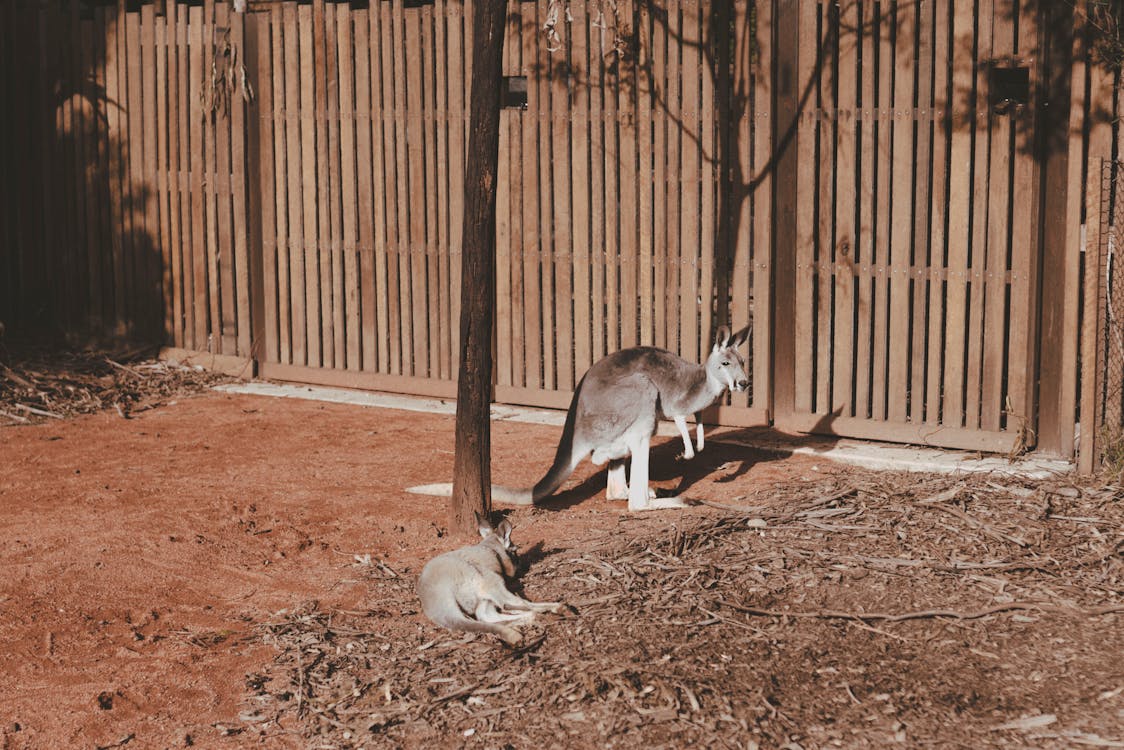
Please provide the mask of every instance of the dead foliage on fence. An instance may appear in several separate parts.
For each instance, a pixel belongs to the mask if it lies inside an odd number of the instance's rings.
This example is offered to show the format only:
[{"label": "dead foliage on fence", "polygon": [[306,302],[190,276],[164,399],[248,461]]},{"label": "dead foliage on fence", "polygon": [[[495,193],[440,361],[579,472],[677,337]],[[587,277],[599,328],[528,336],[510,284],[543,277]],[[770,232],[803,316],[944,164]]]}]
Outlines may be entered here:
[{"label": "dead foliage on fence", "polygon": [[153,347],[102,350],[20,345],[9,349],[0,347],[0,426],[30,424],[112,409],[124,417],[150,409],[184,395],[198,392],[229,378],[195,367],[183,366],[175,362],[156,360]]},{"label": "dead foliage on fence", "polygon": [[867,473],[840,469],[823,478],[768,488],[738,499],[739,509],[703,508],[681,514],[639,517],[609,513],[596,537],[560,538],[526,555],[531,564],[523,582],[531,599],[566,601],[573,612],[528,628],[523,648],[509,649],[490,638],[448,633],[423,621],[413,589],[417,571],[360,557],[341,577],[364,571],[371,587],[366,611],[326,611],[314,603],[299,611],[281,613],[259,632],[278,652],[271,669],[246,679],[251,695],[242,718],[249,732],[298,734],[316,747],[785,747],[963,746],[1118,747],[1124,738],[1124,627],[1124,509],[1121,488],[991,476],[959,477]]}]

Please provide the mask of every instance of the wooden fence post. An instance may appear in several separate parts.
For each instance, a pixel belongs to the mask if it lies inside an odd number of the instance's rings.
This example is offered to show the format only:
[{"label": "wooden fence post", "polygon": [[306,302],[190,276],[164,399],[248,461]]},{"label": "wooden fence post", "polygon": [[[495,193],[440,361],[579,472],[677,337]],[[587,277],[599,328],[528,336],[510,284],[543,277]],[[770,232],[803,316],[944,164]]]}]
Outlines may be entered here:
[{"label": "wooden fence post", "polygon": [[450,524],[453,532],[468,535],[475,530],[473,511],[484,512],[490,510],[490,401],[492,386],[492,335],[494,312],[496,185],[498,167],[500,83],[506,0],[477,0],[474,4],[472,74],[469,145],[466,173],[462,257],[460,331],[460,370],[458,384],[453,491]]},{"label": "wooden fence post", "polygon": [[1046,30],[1065,23],[1072,33],[1060,34],[1059,43],[1043,51],[1050,56],[1051,70],[1047,98],[1051,106],[1039,124],[1045,130],[1040,139],[1046,150],[1045,161],[1042,278],[1050,282],[1041,284],[1040,394],[1038,402],[1037,450],[1072,458],[1074,447],[1074,424],[1077,394],[1078,337],[1072,334],[1078,330],[1078,303],[1080,287],[1083,124],[1086,115],[1084,2],[1078,2],[1075,9],[1057,10],[1041,24]]},{"label": "wooden fence post", "polygon": [[248,350],[239,353],[249,358],[256,375],[265,347],[264,309],[265,305],[264,279],[263,208],[261,130],[273,124],[266,120],[256,94],[260,90],[273,84],[262,78],[260,60],[262,39],[269,40],[269,15],[265,12],[246,13],[236,10],[244,15],[244,37],[242,59],[245,66],[247,79],[254,88],[255,98],[246,104],[248,115],[245,119],[245,192],[248,241],[250,346]]},{"label": "wooden fence post", "polygon": [[[800,0],[779,0],[775,17],[777,23],[776,62],[777,77],[773,142],[776,146],[774,173],[785,177],[775,180],[773,246],[773,277],[775,306],[773,321],[773,400],[774,416],[791,416],[795,410],[795,375],[796,231],[796,210],[797,186],[794,177],[797,170],[797,137],[802,93],[800,85],[806,72],[798,70],[799,29]],[[805,39],[804,44],[813,43]]]}]

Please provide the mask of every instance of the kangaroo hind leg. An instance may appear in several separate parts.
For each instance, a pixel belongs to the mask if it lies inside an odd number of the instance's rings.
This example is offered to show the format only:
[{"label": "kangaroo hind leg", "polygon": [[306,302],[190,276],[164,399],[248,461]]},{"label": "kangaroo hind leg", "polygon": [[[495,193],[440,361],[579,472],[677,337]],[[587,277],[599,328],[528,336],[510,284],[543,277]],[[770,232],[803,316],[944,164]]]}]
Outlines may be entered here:
[{"label": "kangaroo hind leg", "polygon": [[526,612],[506,612],[508,608],[505,603],[496,602],[490,599],[482,599],[478,603],[474,613],[477,620],[484,623],[494,623],[509,622],[515,624],[528,622],[534,618]]},{"label": "kangaroo hind leg", "polygon": [[607,474],[607,488],[606,497],[610,500],[620,500],[627,499],[629,495],[628,484],[626,473],[626,468],[624,459],[616,460],[610,462]]},{"label": "kangaroo hind leg", "polygon": [[678,497],[657,498],[649,488],[649,463],[650,437],[645,434],[636,437],[632,449],[631,472],[629,492],[628,510],[634,512],[650,510],[688,507],[687,503]]}]

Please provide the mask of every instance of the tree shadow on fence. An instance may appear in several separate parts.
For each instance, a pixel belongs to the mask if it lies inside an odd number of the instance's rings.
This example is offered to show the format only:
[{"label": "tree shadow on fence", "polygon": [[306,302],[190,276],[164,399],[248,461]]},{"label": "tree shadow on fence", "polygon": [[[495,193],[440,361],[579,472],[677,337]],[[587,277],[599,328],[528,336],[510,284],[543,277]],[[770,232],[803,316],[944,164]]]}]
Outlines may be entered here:
[{"label": "tree shadow on fence", "polygon": [[[158,48],[150,38],[141,37],[140,12],[120,13],[101,4],[13,1],[0,7],[0,107],[20,114],[0,127],[0,288],[0,318],[11,328],[65,336],[75,342],[120,339],[166,344],[170,324],[165,308],[172,278],[161,237],[161,219],[167,215],[169,190],[157,185],[158,170],[166,166],[167,154],[156,150],[155,114],[153,56]],[[159,18],[151,5],[145,9],[146,25]]]}]

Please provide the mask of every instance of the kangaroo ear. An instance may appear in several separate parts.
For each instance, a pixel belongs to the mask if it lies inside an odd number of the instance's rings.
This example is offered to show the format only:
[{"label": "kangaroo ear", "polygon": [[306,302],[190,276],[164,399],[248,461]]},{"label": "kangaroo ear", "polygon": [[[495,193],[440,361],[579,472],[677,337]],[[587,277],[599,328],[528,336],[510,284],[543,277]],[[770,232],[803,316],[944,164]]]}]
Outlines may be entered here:
[{"label": "kangaroo ear", "polygon": [[733,335],[733,341],[729,344],[733,348],[739,348],[747,342],[749,338],[752,326],[748,325]]},{"label": "kangaroo ear", "polygon": [[513,527],[510,521],[506,518],[495,528],[495,533],[501,537],[506,544],[509,540]]},{"label": "kangaroo ear", "polygon": [[479,512],[474,511],[474,515],[478,531],[482,537],[486,537],[493,532],[493,528],[486,516],[482,516]]},{"label": "kangaroo ear", "polygon": [[730,337],[730,330],[728,326],[723,325],[718,328],[715,337],[714,350],[718,351],[722,349],[727,348]]}]

